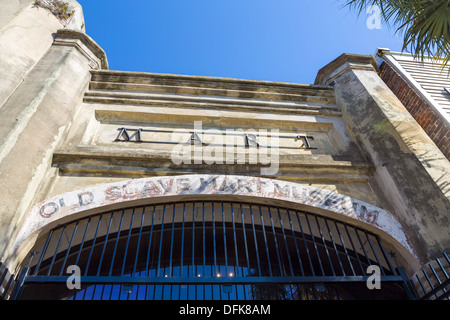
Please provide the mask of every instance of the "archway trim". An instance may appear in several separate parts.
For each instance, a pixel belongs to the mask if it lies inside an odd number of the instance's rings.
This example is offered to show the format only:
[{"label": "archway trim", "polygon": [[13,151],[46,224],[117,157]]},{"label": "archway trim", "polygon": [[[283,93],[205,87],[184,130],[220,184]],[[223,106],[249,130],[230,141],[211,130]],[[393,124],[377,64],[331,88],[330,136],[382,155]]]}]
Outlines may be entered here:
[{"label": "archway trim", "polygon": [[130,203],[134,201],[156,198],[174,198],[178,196],[225,195],[238,196],[290,202],[303,208],[318,208],[331,214],[336,218],[348,219],[382,231],[387,234],[403,246],[416,258],[414,251],[410,244],[400,223],[392,214],[380,208],[348,196],[317,188],[296,183],[257,177],[222,175],[185,175],[181,176],[156,177],[128,180],[120,182],[100,185],[62,194],[37,204],[31,209],[18,235],[10,252],[15,252],[25,240],[47,225],[64,218],[74,216],[79,213],[99,208]]}]

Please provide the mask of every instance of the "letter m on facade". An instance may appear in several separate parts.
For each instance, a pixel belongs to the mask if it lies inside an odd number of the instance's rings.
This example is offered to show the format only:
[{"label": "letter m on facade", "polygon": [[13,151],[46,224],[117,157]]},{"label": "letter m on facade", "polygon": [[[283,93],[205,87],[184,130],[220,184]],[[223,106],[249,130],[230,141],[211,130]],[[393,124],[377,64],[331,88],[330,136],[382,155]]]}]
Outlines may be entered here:
[{"label": "letter m on facade", "polygon": [[[115,141],[127,141],[142,142],[141,137],[141,135],[142,129],[133,129],[119,128],[119,133],[116,138]],[[130,134],[131,132],[131,136]]]}]

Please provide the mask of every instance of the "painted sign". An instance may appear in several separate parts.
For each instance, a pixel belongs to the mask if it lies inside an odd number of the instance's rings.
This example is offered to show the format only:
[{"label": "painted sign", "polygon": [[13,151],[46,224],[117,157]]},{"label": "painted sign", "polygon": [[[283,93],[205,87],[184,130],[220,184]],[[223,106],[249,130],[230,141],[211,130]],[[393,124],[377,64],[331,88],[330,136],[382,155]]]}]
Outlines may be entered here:
[{"label": "painted sign", "polygon": [[347,196],[309,186],[289,182],[256,177],[213,175],[189,175],[183,176],[156,177],[130,180],[119,183],[106,184],[64,194],[54,197],[36,205],[30,212],[15,245],[17,246],[28,237],[46,225],[59,219],[73,215],[75,220],[76,214],[92,209],[101,210],[102,207],[119,204],[124,207],[133,205],[131,201],[164,197],[169,201],[173,201],[173,197],[184,195],[219,195],[242,196],[287,201],[294,204],[324,209],[326,213],[337,219],[347,217],[382,231],[389,235],[413,253],[400,223],[389,213],[382,209]]}]

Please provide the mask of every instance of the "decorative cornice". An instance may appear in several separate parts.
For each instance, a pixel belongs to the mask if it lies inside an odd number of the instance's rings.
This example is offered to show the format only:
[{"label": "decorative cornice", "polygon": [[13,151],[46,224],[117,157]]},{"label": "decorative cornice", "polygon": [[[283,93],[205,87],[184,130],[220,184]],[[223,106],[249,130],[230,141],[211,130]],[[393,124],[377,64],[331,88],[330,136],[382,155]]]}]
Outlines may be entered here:
[{"label": "decorative cornice", "polygon": [[[90,37],[84,33],[75,30],[67,29],[59,29],[55,35],[55,39],[53,45],[68,46],[72,46],[76,48],[89,60],[92,69],[101,69],[106,70],[109,68],[106,54],[104,50]],[[96,66],[97,62],[92,59],[95,57],[100,61],[100,66]]]},{"label": "decorative cornice", "polygon": [[315,82],[316,85],[332,85],[333,81],[341,76],[351,70],[364,70],[377,72],[378,68],[377,64],[375,60],[372,56],[352,54],[345,53],[340,56],[319,70]]}]

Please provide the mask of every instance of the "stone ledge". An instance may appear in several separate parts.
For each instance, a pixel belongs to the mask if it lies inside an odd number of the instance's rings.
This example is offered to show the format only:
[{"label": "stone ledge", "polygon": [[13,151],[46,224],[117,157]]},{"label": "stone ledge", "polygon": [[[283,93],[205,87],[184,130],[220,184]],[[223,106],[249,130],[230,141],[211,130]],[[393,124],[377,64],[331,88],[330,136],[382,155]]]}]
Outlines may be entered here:
[{"label": "stone ledge", "polygon": [[258,80],[242,79],[218,77],[169,74],[160,73],[140,72],[105,70],[92,72],[94,82],[100,79],[107,79],[114,82],[125,77],[131,80],[130,82],[146,81],[151,78],[167,81],[186,82],[196,83],[198,86],[203,84],[214,86],[218,85],[234,86],[240,88],[282,89],[283,90],[300,90],[305,89],[330,91],[330,86],[280,82]]},{"label": "stone ledge", "polygon": [[[130,175],[147,175],[157,172],[164,175],[183,172],[222,172],[228,174],[234,174],[238,173],[245,174],[261,175],[261,169],[271,165],[251,164],[247,161],[243,164],[235,163],[226,165],[214,163],[208,165],[203,159],[201,164],[178,164],[173,163],[170,152],[160,152],[156,153],[152,150],[147,151],[126,149],[122,148],[111,151],[111,148],[101,147],[79,147],[61,148],[53,154],[52,166],[59,168],[62,173],[69,174],[88,174],[94,172],[105,174],[122,174],[126,173]],[[337,180],[345,179],[352,180],[362,180],[367,179],[373,175],[373,166],[365,162],[344,156],[322,155],[279,155],[279,170],[275,177],[295,177],[314,178],[318,180],[328,179]]]},{"label": "stone ledge", "polygon": [[317,103],[327,104],[331,105],[335,104],[334,92],[328,92],[309,90],[294,91],[268,90],[253,90],[245,88],[232,88],[226,86],[220,87],[196,86],[191,83],[166,84],[161,82],[149,83],[129,83],[126,78],[119,82],[105,82],[91,81],[88,95],[110,95],[137,94],[141,95],[148,94],[156,94],[175,95],[179,96],[183,95],[187,98],[195,96],[196,97],[200,96],[205,98],[220,97],[223,99],[238,99],[252,103],[252,101],[282,102],[287,101],[297,102],[298,101],[317,101]]},{"label": "stone ledge", "polygon": [[84,33],[75,30],[65,29],[59,29],[56,34],[55,37],[54,45],[62,45],[73,46],[77,48],[83,54],[89,56],[89,53],[76,42],[79,41],[93,54],[100,60],[101,64],[99,67],[102,69],[108,69],[109,67],[107,57],[105,51],[90,37]]},{"label": "stone ledge", "polygon": [[346,72],[350,69],[358,69],[378,71],[378,67],[375,59],[371,56],[364,55],[350,54],[345,53],[340,56],[319,70],[315,81],[315,85],[330,85],[337,78],[342,74]]},{"label": "stone ledge", "polygon": [[254,111],[269,111],[275,113],[283,113],[303,114],[319,116],[342,116],[339,108],[307,101],[293,103],[266,101],[261,102],[240,100],[218,99],[198,98],[151,94],[105,94],[89,92],[84,97],[83,102],[88,103],[130,105],[149,106],[153,105],[180,108],[188,108],[217,109],[222,111],[231,110]]}]

